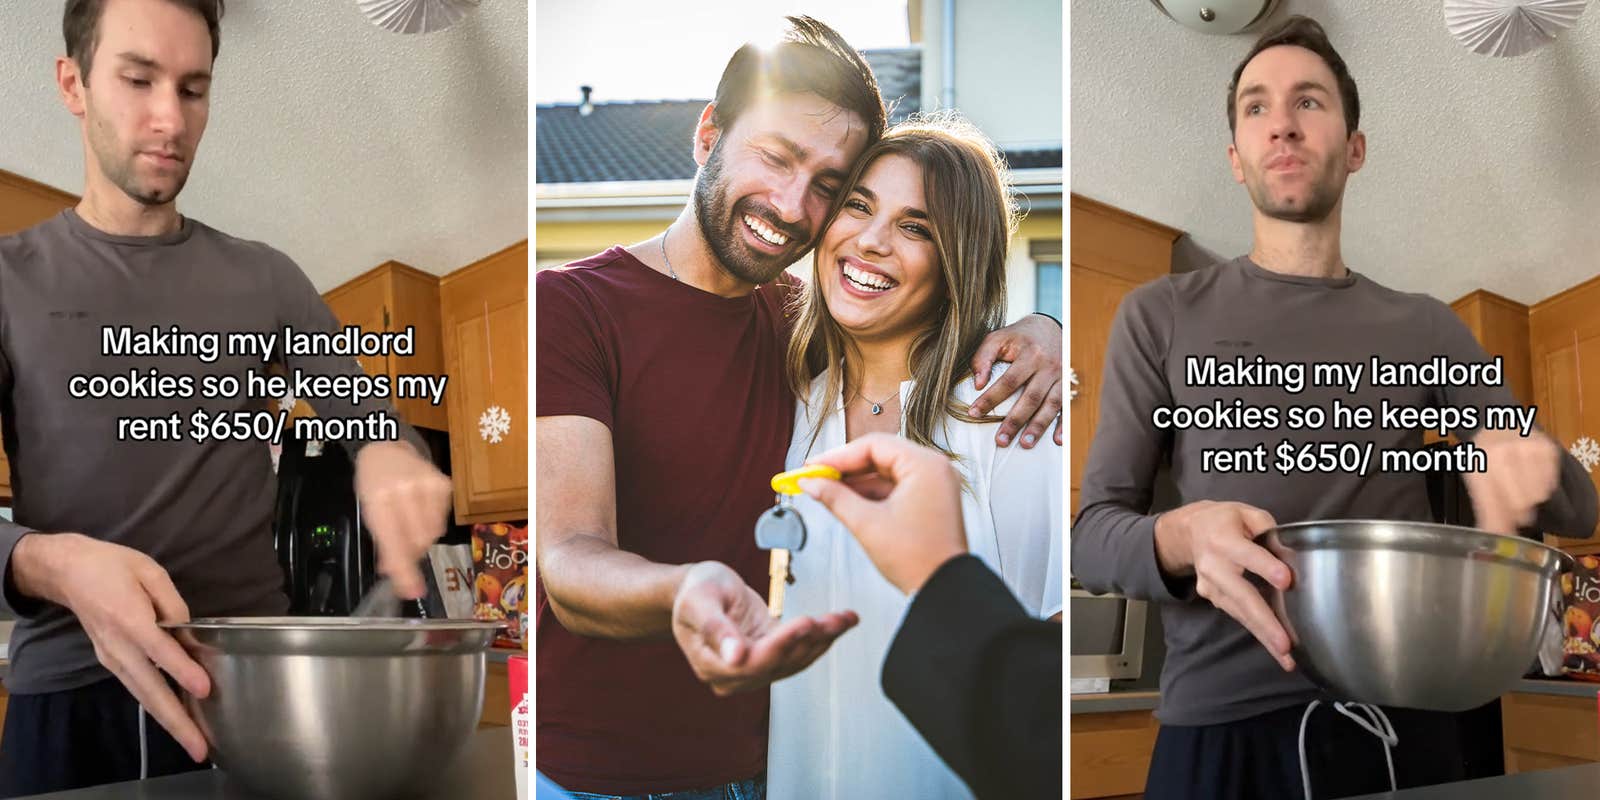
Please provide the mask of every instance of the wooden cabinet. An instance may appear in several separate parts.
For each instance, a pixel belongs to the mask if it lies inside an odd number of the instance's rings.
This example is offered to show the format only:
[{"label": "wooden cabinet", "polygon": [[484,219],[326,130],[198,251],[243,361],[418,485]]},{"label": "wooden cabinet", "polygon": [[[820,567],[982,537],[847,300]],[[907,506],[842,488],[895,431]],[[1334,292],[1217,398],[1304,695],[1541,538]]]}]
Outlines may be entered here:
[{"label": "wooden cabinet", "polygon": [[[1532,306],[1529,317],[1529,331],[1533,401],[1538,409],[1536,421],[1566,448],[1584,436],[1600,443],[1600,313],[1600,277],[1579,285]],[[1578,552],[1600,552],[1600,543],[1589,540],[1548,536],[1549,543]],[[1600,490],[1600,472],[1591,469],[1591,478]]]},{"label": "wooden cabinet", "polygon": [[1098,406],[1106,349],[1115,313],[1123,297],[1134,288],[1171,272],[1172,245],[1182,232],[1073,194],[1071,198],[1071,276],[1070,307],[1071,343],[1070,364],[1078,379],[1077,396],[1068,402],[1071,431],[1070,514],[1077,515],[1081,479],[1098,419]]},{"label": "wooden cabinet", "polygon": [[3,448],[3,440],[0,440],[0,503],[9,506],[12,501],[9,461]]},{"label": "wooden cabinet", "polygon": [[[1499,356],[1502,360],[1505,384],[1517,402],[1525,406],[1533,404],[1531,359],[1529,353],[1529,308],[1524,305],[1484,290],[1477,290],[1455,301],[1451,306],[1490,357]],[[1431,429],[1424,431],[1424,444],[1431,444],[1446,439],[1453,444],[1459,441],[1454,434],[1443,438]]]},{"label": "wooden cabinet", "polygon": [[[440,287],[445,369],[449,377],[451,462],[455,488],[455,513],[458,524],[527,518],[529,477],[527,453],[531,421],[528,399],[528,243],[524,241],[442,278]],[[480,419],[487,422],[496,409],[509,427],[495,442],[480,433]]]},{"label": "wooden cabinet", "polygon": [[1462,320],[1491,357],[1502,357],[1505,384],[1519,403],[1529,405],[1534,404],[1532,369],[1530,354],[1530,309],[1524,305],[1484,290],[1477,290],[1454,302],[1452,308]]},{"label": "wooden cabinet", "polygon": [[1593,693],[1583,697],[1523,693],[1511,693],[1502,697],[1501,704],[1506,774],[1600,762],[1600,729],[1597,725],[1597,703]]},{"label": "wooden cabinet", "polygon": [[1152,711],[1144,710],[1100,713],[1079,713],[1070,716],[1070,797],[1075,800],[1136,796],[1143,792],[1159,726]]},{"label": "wooden cabinet", "polygon": [[[36,225],[77,204],[79,197],[0,169],[0,236],[8,235]],[[4,451],[0,448],[0,502],[9,506],[11,499],[9,464]]]},{"label": "wooden cabinet", "polygon": [[[445,374],[440,327],[440,282],[438,278],[398,262],[389,261],[325,294],[324,299],[342,325],[356,325],[363,331],[400,332],[411,326],[414,332],[414,353],[410,356],[386,354],[357,358],[364,370],[372,376],[388,376],[392,390],[399,375],[437,376]],[[435,405],[427,398],[394,397],[393,401],[402,419],[414,426],[443,430],[449,428],[446,404]]]},{"label": "wooden cabinet", "polygon": [[79,202],[79,197],[0,169],[0,236],[18,232],[44,221]]}]

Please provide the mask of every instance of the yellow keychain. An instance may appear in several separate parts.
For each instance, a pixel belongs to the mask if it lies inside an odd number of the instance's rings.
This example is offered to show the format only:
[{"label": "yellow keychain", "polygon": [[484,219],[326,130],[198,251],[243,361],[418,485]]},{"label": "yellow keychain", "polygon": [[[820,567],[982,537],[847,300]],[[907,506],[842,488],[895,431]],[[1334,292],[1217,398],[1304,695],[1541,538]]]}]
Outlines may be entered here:
[{"label": "yellow keychain", "polygon": [[827,465],[813,464],[778,474],[772,478],[771,485],[774,491],[782,495],[800,495],[802,491],[798,484],[799,479],[816,478],[839,480],[843,477],[838,470]]},{"label": "yellow keychain", "polygon": [[790,553],[804,548],[807,534],[804,523],[793,503],[792,497],[801,493],[798,481],[805,478],[817,478],[838,480],[842,477],[838,470],[824,465],[810,465],[778,474],[772,478],[771,485],[777,494],[776,504],[758,519],[755,532],[757,546],[771,551],[769,571],[769,612],[774,618],[781,617],[786,584],[795,582],[790,565]]}]

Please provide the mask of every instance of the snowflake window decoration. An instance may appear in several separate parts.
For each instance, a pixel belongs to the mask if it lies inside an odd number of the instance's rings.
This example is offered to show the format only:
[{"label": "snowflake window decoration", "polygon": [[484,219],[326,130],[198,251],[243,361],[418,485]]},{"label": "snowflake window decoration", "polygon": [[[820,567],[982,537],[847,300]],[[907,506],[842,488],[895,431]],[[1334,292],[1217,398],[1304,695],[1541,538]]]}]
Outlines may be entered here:
[{"label": "snowflake window decoration", "polygon": [[1600,443],[1586,436],[1578,439],[1569,449],[1570,454],[1588,471],[1592,472],[1596,465],[1600,463]]},{"label": "snowflake window decoration", "polygon": [[509,433],[511,425],[511,418],[508,412],[497,404],[486,409],[480,416],[478,420],[478,428],[481,439],[493,444],[499,443]]}]

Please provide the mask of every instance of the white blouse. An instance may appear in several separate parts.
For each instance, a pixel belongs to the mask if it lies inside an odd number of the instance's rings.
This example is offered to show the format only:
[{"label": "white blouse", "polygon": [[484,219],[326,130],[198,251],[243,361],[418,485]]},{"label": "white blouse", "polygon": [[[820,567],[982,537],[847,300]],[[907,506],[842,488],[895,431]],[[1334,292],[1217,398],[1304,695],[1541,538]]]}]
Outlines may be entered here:
[{"label": "white blouse", "polygon": [[[840,637],[826,654],[805,671],[772,685],[767,796],[773,800],[817,800],[874,797],[968,798],[972,795],[884,695],[878,679],[888,650],[910,601],[881,576],[848,530],[820,504],[802,494],[795,501],[808,532],[806,547],[790,555],[794,582],[785,591],[785,618],[851,610],[859,614],[860,624]],[[959,468],[968,485],[961,499],[969,551],[996,572],[1031,614],[1046,618],[1062,610],[1063,449],[1047,438],[1030,450],[997,447],[994,438],[1000,422],[978,424],[949,419],[935,440],[960,457]],[[795,469],[810,457],[847,443],[843,397],[822,403],[826,373],[811,383],[812,404],[797,404],[795,429],[786,466]],[[969,380],[955,390],[959,402],[967,407],[980,395]],[[909,380],[900,386],[902,409],[913,385]],[[814,442],[811,435],[818,414],[826,414]],[[1015,400],[1009,400],[992,413],[1003,417]],[[993,377],[998,377],[1007,365],[996,363]]]}]

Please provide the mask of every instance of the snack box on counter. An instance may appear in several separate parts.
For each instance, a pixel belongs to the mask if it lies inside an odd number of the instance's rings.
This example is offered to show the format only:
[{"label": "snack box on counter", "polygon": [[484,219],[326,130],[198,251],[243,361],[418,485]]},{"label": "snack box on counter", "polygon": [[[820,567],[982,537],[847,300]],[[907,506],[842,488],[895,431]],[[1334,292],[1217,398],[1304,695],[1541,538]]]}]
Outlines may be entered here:
[{"label": "snack box on counter", "polygon": [[1563,672],[1569,677],[1592,681],[1600,681],[1600,626],[1594,623],[1600,615],[1600,559],[1595,556],[1576,557],[1573,572],[1560,576],[1565,603]]}]

